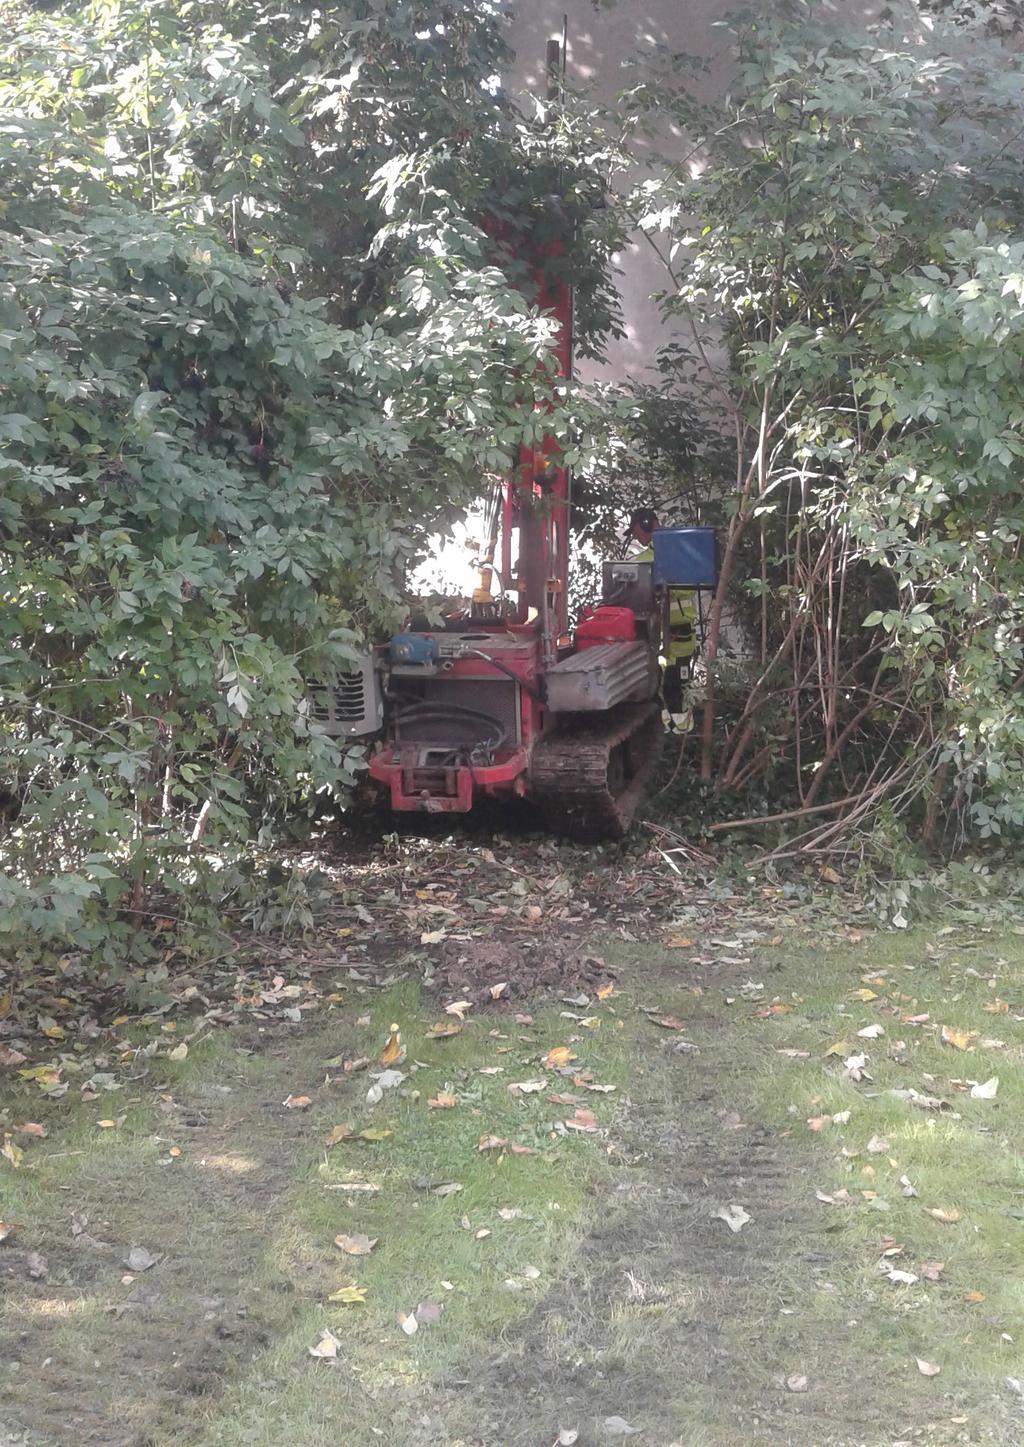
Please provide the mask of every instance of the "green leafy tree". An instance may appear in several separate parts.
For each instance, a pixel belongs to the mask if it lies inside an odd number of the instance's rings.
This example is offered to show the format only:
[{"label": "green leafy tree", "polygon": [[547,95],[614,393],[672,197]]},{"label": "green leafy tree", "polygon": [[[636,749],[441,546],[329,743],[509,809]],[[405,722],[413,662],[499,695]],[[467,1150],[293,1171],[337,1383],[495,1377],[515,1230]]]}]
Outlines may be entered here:
[{"label": "green leafy tree", "polygon": [[[1024,335],[1024,168],[1017,139],[1024,130],[1024,68],[1018,50],[993,39],[990,9],[976,4],[938,19],[899,3],[870,31],[815,25],[802,5],[738,25],[738,82],[724,107],[707,109],[674,83],[636,89],[636,102],[668,111],[693,134],[696,164],[670,168],[634,196],[635,212],[667,265],[666,312],[680,336],[669,359],[685,392],[723,405],[735,453],[721,583],[712,613],[703,767],[720,791],[766,779],[793,790],[795,812],[822,809],[799,848],[810,853],[830,847],[885,808],[918,806],[926,838],[984,836],[1024,825],[1024,732],[1019,695],[1024,673],[1024,570],[1020,561]],[[753,656],[723,735],[715,736],[716,649],[728,600],[749,618]]]},{"label": "green leafy tree", "polygon": [[305,680],[342,671],[367,638],[401,617],[403,565],[431,530],[546,429],[574,448],[582,418],[548,363],[553,323],[536,309],[524,247],[560,234],[568,243],[551,261],[578,284],[581,345],[596,350],[616,322],[603,259],[614,242],[615,216],[599,206],[604,184],[573,136],[586,117],[518,115],[495,79],[504,56],[496,9],[487,4],[362,0],[327,6],[230,3],[214,8],[171,0],[98,0],[90,5],[4,5],[0,68],[0,574],[0,780],[6,791],[0,926],[119,955],[145,917],[152,885],[179,891],[183,912],[211,890],[211,851],[263,828],[297,795],[350,786],[360,757],[317,732],[304,703]]}]

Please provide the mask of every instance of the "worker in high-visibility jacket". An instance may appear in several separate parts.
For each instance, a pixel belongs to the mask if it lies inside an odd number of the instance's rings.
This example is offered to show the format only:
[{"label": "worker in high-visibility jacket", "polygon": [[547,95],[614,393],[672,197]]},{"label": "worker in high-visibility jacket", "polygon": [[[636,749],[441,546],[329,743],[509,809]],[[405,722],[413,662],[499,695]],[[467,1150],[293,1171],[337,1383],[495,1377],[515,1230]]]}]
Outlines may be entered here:
[{"label": "worker in high-visibility jacket", "polygon": [[[683,678],[689,676],[696,651],[696,611],[690,593],[675,589],[670,591],[668,615],[668,636],[662,641],[662,659],[663,669],[662,692],[666,709],[675,727],[690,727],[691,720],[683,701]],[[640,508],[631,514],[626,557],[638,561],[653,561],[653,534],[659,525],[655,512],[649,508]]]}]

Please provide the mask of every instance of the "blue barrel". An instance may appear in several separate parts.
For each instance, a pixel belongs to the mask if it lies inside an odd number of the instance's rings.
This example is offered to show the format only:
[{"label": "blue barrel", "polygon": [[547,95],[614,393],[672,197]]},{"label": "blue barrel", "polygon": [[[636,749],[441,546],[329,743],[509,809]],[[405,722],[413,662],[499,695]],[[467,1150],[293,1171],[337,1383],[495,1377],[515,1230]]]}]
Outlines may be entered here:
[{"label": "blue barrel", "polygon": [[717,541],[715,531],[712,527],[689,527],[685,528],[663,528],[655,531],[652,538],[653,558],[653,581],[655,586],[699,589],[716,587],[718,577]]}]

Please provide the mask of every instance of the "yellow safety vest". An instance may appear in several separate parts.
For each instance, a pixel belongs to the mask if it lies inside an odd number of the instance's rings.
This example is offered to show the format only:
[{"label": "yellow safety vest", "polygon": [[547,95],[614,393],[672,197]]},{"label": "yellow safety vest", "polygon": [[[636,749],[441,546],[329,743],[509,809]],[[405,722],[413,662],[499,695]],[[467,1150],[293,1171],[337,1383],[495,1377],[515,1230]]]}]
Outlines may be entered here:
[{"label": "yellow safety vest", "polygon": [[[671,664],[692,658],[696,650],[696,610],[690,593],[677,590],[670,590],[668,637],[662,642],[665,659]],[[650,546],[633,551],[637,545],[635,540],[627,555],[633,561],[653,561],[653,550]]]}]

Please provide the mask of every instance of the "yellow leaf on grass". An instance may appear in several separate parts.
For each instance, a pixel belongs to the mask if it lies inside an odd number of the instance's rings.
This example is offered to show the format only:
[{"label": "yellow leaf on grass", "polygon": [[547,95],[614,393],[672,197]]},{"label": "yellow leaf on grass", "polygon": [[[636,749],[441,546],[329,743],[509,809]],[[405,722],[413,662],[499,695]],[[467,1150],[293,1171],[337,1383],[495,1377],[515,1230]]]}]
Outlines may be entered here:
[{"label": "yellow leaf on grass", "polygon": [[1008,1002],[1000,998],[996,998],[982,1007],[985,1012],[994,1014],[1007,1013],[1009,1009]]},{"label": "yellow leaf on grass", "polygon": [[926,1213],[938,1222],[945,1224],[956,1224],[961,1218],[961,1211],[957,1208],[925,1208]]},{"label": "yellow leaf on grass", "polygon": [[430,1040],[451,1037],[461,1032],[463,1026],[455,1020],[435,1023],[425,1033],[425,1039]]},{"label": "yellow leaf on grass", "polygon": [[686,949],[693,947],[693,940],[683,935],[677,935],[670,938],[667,943],[668,948]]},{"label": "yellow leaf on grass", "polygon": [[877,999],[879,995],[873,990],[865,987],[850,992],[850,998],[863,1003],[868,1003]]},{"label": "yellow leaf on grass", "polygon": [[943,1042],[959,1050],[966,1050],[977,1033],[943,1025],[941,1029],[941,1038]]},{"label": "yellow leaf on grass", "polygon": [[388,1068],[404,1057],[405,1051],[401,1041],[400,1029],[397,1023],[392,1023],[388,1039],[380,1057],[382,1064]]},{"label": "yellow leaf on grass", "polygon": [[431,1109],[445,1109],[455,1107],[458,1103],[458,1096],[441,1090],[436,1097],[428,1099],[428,1107]]},{"label": "yellow leaf on grass", "polygon": [[611,997],[615,992],[615,986],[613,982],[608,982],[598,987],[596,994],[597,1000],[604,1001]]},{"label": "yellow leaf on grass", "polygon": [[20,1168],[23,1160],[23,1151],[13,1140],[10,1134],[5,1134],[2,1148],[0,1148],[0,1153],[10,1164],[15,1169]]},{"label": "yellow leaf on grass", "polygon": [[296,1095],[290,1094],[283,1103],[286,1108],[293,1109],[304,1109],[309,1107],[312,1103],[311,1098],[305,1095]]},{"label": "yellow leaf on grass", "polygon": [[42,1065],[22,1069],[18,1072],[21,1077],[35,1082],[43,1089],[60,1083],[61,1068]]},{"label": "yellow leaf on grass", "polygon": [[367,1288],[352,1285],[343,1287],[329,1295],[328,1302],[344,1304],[365,1304]]},{"label": "yellow leaf on grass", "polygon": [[967,1304],[979,1304],[986,1300],[986,1294],[980,1291],[974,1290],[966,1293],[964,1299]]},{"label": "yellow leaf on grass", "polygon": [[562,1068],[577,1058],[576,1054],[567,1046],[562,1045],[551,1048],[542,1058],[542,1064],[549,1068]]},{"label": "yellow leaf on grass", "polygon": [[65,1032],[61,1026],[51,1017],[41,1015],[38,1018],[38,1027],[41,1033],[47,1037],[54,1040],[60,1041],[65,1039]]}]

